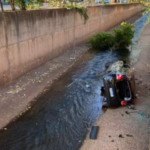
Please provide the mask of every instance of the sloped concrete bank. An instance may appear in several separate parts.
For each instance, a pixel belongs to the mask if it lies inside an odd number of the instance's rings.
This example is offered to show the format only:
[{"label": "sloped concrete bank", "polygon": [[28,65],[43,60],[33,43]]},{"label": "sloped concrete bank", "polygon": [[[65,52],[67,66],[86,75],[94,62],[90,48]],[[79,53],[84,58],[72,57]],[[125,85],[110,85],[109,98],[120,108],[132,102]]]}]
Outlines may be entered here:
[{"label": "sloped concrete bank", "polygon": [[43,64],[61,54],[68,49],[73,47],[80,43],[84,42],[88,39],[94,34],[108,29],[127,19],[131,17],[142,10],[143,10],[143,5],[136,3],[132,4],[125,4],[103,5],[90,7],[88,8],[89,20],[84,24],[84,18],[77,13],[75,9],[70,10],[64,9],[40,10],[30,11],[26,11],[8,12],[0,13],[0,35],[1,39],[0,44],[0,86],[13,80],[17,78],[35,68]]}]

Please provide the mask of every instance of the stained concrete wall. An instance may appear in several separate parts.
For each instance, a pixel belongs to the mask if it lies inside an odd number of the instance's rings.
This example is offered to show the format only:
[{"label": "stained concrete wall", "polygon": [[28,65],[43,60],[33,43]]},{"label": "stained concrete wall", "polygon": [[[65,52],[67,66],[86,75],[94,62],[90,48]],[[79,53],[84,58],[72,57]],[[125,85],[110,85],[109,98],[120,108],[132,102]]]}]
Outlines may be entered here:
[{"label": "stained concrete wall", "polygon": [[47,10],[26,11],[8,12],[0,13],[0,86],[10,81],[15,79],[25,73],[41,65],[51,59],[59,55],[66,50],[80,43],[84,42],[96,33],[106,30],[114,26],[139,12],[143,9],[142,5],[138,4],[118,4],[114,5],[104,5],[92,7],[88,7],[89,20],[85,23],[83,18],[74,10],[59,9]]}]

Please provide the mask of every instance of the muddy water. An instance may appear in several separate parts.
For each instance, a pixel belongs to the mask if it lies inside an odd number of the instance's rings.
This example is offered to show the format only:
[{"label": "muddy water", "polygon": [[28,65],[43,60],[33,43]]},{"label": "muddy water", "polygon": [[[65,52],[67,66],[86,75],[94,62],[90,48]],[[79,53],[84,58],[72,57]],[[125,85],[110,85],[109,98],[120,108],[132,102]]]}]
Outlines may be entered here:
[{"label": "muddy water", "polygon": [[119,59],[125,59],[131,62],[135,62],[136,61],[141,50],[136,48],[136,43],[146,23],[147,17],[148,16],[144,16],[135,23],[136,29],[135,38],[133,39],[134,45],[131,52],[115,52],[107,51],[99,53],[91,50],[85,54],[75,66],[75,67],[57,81],[53,85],[44,95],[40,97],[38,101],[30,111],[15,122],[8,126],[8,131],[0,131],[0,150],[77,150],[82,144],[87,132],[87,128],[91,126],[103,113],[101,108],[102,106],[102,98],[100,95],[100,89],[102,85],[101,75],[105,72],[105,65],[109,62],[117,61]]}]

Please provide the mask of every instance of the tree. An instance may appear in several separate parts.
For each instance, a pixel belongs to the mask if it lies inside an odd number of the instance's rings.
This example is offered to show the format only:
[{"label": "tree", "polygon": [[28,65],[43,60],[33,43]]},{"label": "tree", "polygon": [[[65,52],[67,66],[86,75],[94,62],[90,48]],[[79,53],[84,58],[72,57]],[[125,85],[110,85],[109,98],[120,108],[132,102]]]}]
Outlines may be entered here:
[{"label": "tree", "polygon": [[22,10],[26,10],[26,4],[27,0],[15,0],[15,5],[16,5]]},{"label": "tree", "polygon": [[44,3],[44,0],[5,0],[5,2],[10,2],[12,9],[13,10],[15,10],[15,6],[17,6],[22,10],[26,10],[26,7],[29,5],[34,5],[32,6],[41,5]]},{"label": "tree", "polygon": [[14,11],[15,9],[15,5],[14,0],[10,0],[12,10]]},{"label": "tree", "polygon": [[1,0],[0,1],[0,2],[2,13],[3,11],[3,5]]},{"label": "tree", "polygon": [[9,3],[10,2],[11,7],[14,12],[15,8],[15,5],[14,0],[3,0],[6,2],[4,3]]}]

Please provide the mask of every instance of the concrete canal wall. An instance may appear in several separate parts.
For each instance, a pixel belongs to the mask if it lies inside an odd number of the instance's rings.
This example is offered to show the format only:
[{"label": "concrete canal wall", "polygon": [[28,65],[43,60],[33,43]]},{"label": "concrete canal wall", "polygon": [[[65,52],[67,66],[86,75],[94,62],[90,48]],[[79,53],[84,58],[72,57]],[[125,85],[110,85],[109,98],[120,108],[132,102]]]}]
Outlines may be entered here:
[{"label": "concrete canal wall", "polygon": [[8,12],[0,13],[0,86],[11,81],[33,69],[45,63],[49,60],[59,55],[68,49],[87,40],[96,33],[106,30],[112,27],[129,18],[144,9],[143,8],[142,5],[133,3],[135,4],[123,4],[105,5],[90,7],[88,8],[89,20],[84,24],[84,18],[77,13],[75,9],[73,10],[60,9],[46,10],[22,11],[12,12]]}]

